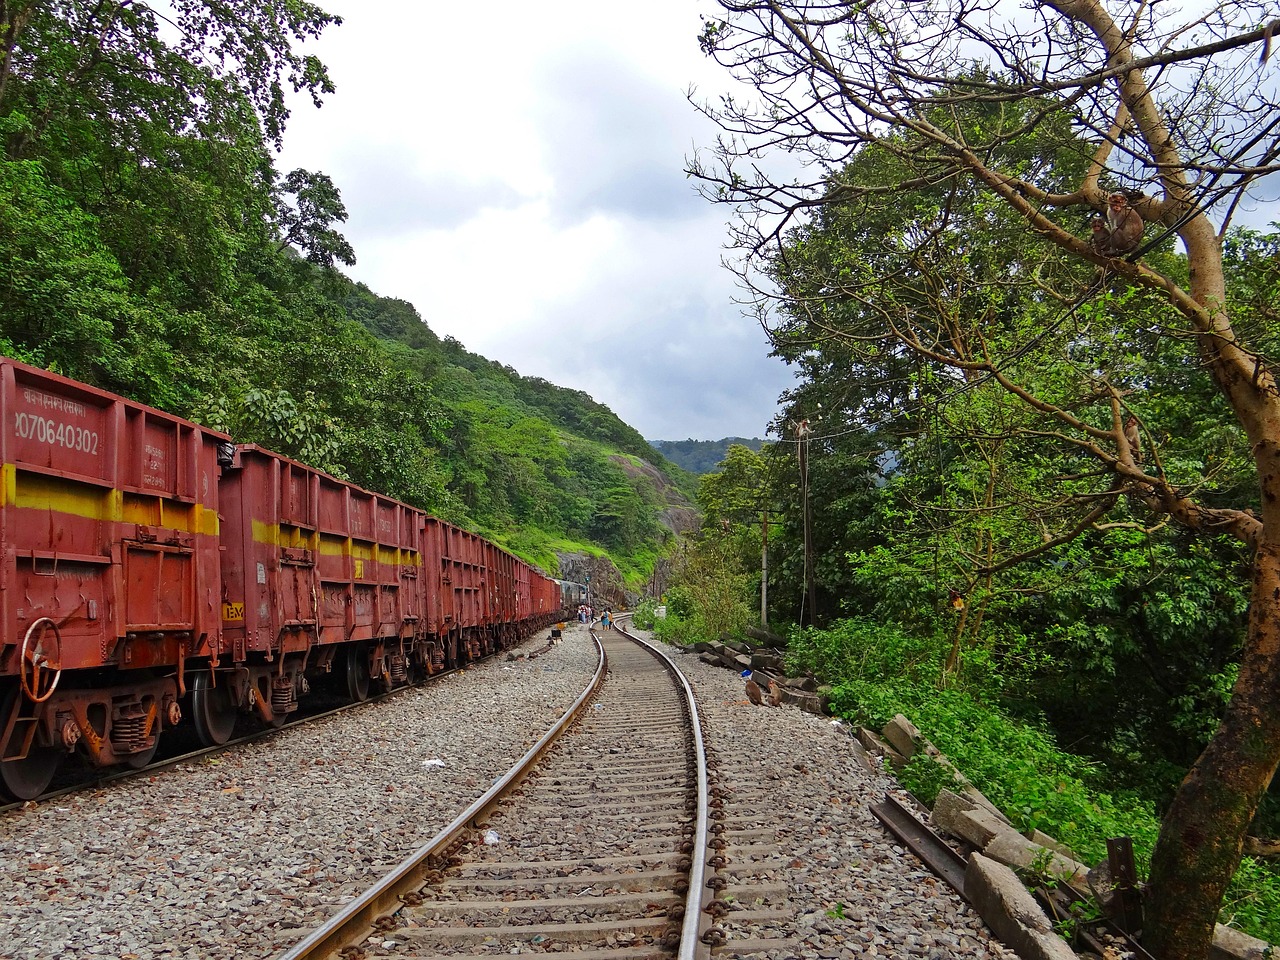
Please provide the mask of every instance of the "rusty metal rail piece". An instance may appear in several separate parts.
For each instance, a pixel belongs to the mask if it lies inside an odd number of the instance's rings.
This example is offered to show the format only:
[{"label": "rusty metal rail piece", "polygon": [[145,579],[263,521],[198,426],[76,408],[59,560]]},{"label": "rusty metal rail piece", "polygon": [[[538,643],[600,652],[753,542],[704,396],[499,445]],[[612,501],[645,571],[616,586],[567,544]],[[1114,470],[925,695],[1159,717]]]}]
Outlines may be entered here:
[{"label": "rusty metal rail piece", "polygon": [[422,887],[427,873],[434,869],[435,861],[466,835],[476,820],[484,815],[514,788],[539,759],[570,726],[602,684],[608,669],[607,657],[599,639],[593,635],[599,658],[597,669],[591,681],[575,701],[539,741],[480,797],[434,837],[394,868],[366,892],[349,903],[322,926],[280,956],[279,960],[302,960],[335,955],[344,947],[362,942],[372,932],[375,919],[399,908],[403,896]]},{"label": "rusty metal rail piece", "polygon": [[965,900],[965,859],[918,819],[892,796],[886,795],[883,802],[871,806],[870,811],[931,870],[949,884]]},{"label": "rusty metal rail piece", "polygon": [[[1081,923],[1077,935],[1084,944],[1102,956],[1106,955],[1106,946],[1089,931],[1090,927],[1105,929],[1107,935],[1123,944],[1123,949],[1131,954],[1134,960],[1155,960],[1152,956],[1132,934],[1122,928],[1112,917],[1104,917]],[[1063,883],[1051,890],[1044,887],[1036,889],[1040,900],[1053,913],[1055,921],[1072,918],[1072,905],[1088,903],[1088,898],[1070,886]]]}]

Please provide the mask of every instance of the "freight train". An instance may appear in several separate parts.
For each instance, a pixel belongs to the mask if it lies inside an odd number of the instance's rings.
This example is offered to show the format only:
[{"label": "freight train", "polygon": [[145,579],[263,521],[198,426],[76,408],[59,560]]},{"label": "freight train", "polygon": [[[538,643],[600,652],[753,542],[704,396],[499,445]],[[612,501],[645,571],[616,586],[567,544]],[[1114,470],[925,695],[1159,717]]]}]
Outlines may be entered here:
[{"label": "freight train", "polygon": [[268,450],[50,372],[0,356],[0,790],[18,800],[43,793],[64,756],[79,752],[94,766],[146,766],[157,749],[159,734],[189,719],[204,744],[225,743],[243,713],[269,725],[282,725],[318,681],[327,680],[352,699],[465,664],[504,648],[564,616],[584,588],[546,575],[472,532]]}]

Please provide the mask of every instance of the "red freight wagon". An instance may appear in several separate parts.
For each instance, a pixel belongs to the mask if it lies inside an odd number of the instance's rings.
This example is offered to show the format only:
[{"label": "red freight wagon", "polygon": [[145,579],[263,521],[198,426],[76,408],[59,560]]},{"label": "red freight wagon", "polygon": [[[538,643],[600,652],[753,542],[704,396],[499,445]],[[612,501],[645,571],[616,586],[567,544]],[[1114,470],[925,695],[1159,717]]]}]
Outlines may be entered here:
[{"label": "red freight wagon", "polygon": [[224,434],[0,356],[0,790],[23,800],[43,792],[63,755],[79,750],[93,763],[144,765],[155,752],[160,731],[179,722],[187,705],[205,742],[225,742],[242,710],[281,724],[316,677],[336,671],[351,697],[364,699],[373,680],[387,687],[413,676],[477,659],[551,621],[554,608],[529,603],[536,582],[557,586],[482,538],[409,507],[252,445],[238,447]]},{"label": "red freight wagon", "polygon": [[423,564],[422,576],[424,607],[424,630],[429,637],[437,639],[441,648],[445,648],[451,624],[445,622],[442,596],[444,571],[442,558],[443,540],[442,528],[445,522],[427,514],[423,519],[421,541]]},{"label": "red freight wagon", "polygon": [[534,574],[531,568],[523,562],[516,561],[514,568],[514,591],[515,619],[519,622],[529,622],[537,612],[550,613],[546,610],[539,611],[534,601],[532,594]]},{"label": "red freight wagon", "polygon": [[201,737],[209,742],[224,742],[230,734],[238,707],[253,708],[267,723],[280,723],[297,708],[299,696],[307,692],[311,677],[330,672],[336,661],[352,699],[367,698],[371,679],[385,686],[406,680],[415,664],[425,672],[430,660],[430,649],[417,650],[424,606],[421,545],[423,513],[399,502],[364,490],[305,465],[251,445],[240,446],[223,476],[224,501],[222,607],[224,642],[231,652],[220,664],[216,676],[198,676],[192,703]]},{"label": "red freight wagon", "polygon": [[480,568],[479,546],[467,531],[452,525],[447,525],[443,528],[442,558],[442,603],[446,622],[451,624],[459,636],[468,658],[472,656],[471,649],[480,626],[479,583],[481,579]]},{"label": "red freight wagon", "polygon": [[94,764],[145,764],[155,752],[159,730],[178,722],[188,659],[215,656],[219,649],[218,543],[219,453],[231,451],[229,438],[189,422],[6,358],[0,358],[0,450],[3,464],[0,503],[0,782],[9,794],[25,799],[43,791],[62,756],[78,747]]},{"label": "red freight wagon", "polygon": [[549,617],[561,617],[561,592],[559,584],[554,580],[545,577],[532,568],[527,566],[523,570],[525,585],[521,587],[521,595],[528,598],[526,606],[522,606],[522,615],[537,623]]},{"label": "red freight wagon", "polygon": [[446,522],[430,518],[427,522],[428,535],[434,538],[434,557],[438,561],[439,607],[438,629],[441,636],[447,638],[446,645],[451,663],[480,658],[483,642],[485,572],[482,555],[482,540],[476,535]]},{"label": "red freight wagon", "polygon": [[501,641],[505,643],[510,635],[505,628],[508,624],[514,629],[514,610],[512,602],[513,586],[513,577],[510,563],[514,558],[492,544],[485,542],[483,552],[485,556],[487,597],[486,624],[490,625],[490,629],[497,632]]}]

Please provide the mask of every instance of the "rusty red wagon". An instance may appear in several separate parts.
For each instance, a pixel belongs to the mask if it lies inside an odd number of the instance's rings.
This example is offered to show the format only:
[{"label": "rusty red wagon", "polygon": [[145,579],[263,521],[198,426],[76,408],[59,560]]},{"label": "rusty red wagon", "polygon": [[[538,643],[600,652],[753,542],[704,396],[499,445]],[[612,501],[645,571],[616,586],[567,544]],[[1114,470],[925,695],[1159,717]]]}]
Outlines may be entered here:
[{"label": "rusty red wagon", "polygon": [[206,743],[224,742],[230,734],[238,706],[249,708],[268,724],[283,723],[316,678],[334,672],[352,699],[366,699],[372,682],[386,688],[432,671],[432,649],[425,641],[423,615],[426,605],[421,542],[426,514],[407,505],[337,479],[318,470],[253,445],[241,445],[227,465],[222,477],[222,627],[225,651],[212,670],[194,678],[192,705],[198,730]]},{"label": "rusty red wagon", "polygon": [[95,764],[145,764],[155,752],[159,731],[180,721],[187,664],[216,656],[219,627],[219,458],[232,448],[228,437],[173,416],[6,358],[0,358],[0,461],[3,465],[0,505],[0,784],[13,797],[38,795],[49,782],[61,757],[77,748]]},{"label": "rusty red wagon", "polygon": [[303,464],[155,409],[0,356],[0,790],[22,800],[42,793],[65,755],[81,752],[93,765],[145,765],[155,753],[160,733],[190,714],[204,743],[225,743],[242,713],[274,726],[285,722],[318,679],[334,677],[349,698],[363,700],[373,684],[385,688],[487,655],[552,622],[559,585],[478,535]]}]

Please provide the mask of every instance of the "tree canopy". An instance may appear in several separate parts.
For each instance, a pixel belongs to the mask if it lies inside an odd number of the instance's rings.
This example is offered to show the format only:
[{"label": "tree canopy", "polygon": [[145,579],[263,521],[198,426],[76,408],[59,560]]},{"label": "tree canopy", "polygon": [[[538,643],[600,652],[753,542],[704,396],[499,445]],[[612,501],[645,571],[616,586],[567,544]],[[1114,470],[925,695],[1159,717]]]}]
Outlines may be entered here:
[{"label": "tree canopy", "polygon": [[347,215],[338,185],[324,172],[295,169],[282,176],[274,162],[286,128],[290,91],[308,94],[316,105],[335,91],[324,65],[300,48],[341,21],[314,4],[292,0],[177,0],[163,5],[49,0],[0,0],[0,323],[0,351],[227,431],[478,530],[554,572],[558,552],[613,552],[632,582],[643,582],[665,532],[657,520],[670,497],[684,502],[675,482],[653,483],[622,470],[618,458],[647,457],[675,475],[632,429],[592,399],[493,363],[437,336],[411,304],[378,296],[334,269],[355,262],[355,251],[340,231]]},{"label": "tree canopy", "polygon": [[[933,505],[933,580],[954,592],[967,616],[956,626],[953,666],[976,619],[1018,590],[1007,570],[1071,568],[1083,542],[1162,537],[1170,525],[1207,540],[1232,536],[1251,557],[1252,593],[1238,672],[1217,728],[1171,801],[1155,850],[1146,905],[1148,949],[1163,959],[1205,957],[1221,897],[1239,861],[1245,832],[1280,760],[1280,607],[1280,397],[1273,367],[1271,312],[1255,299],[1264,269],[1233,286],[1226,230],[1236,210],[1280,161],[1280,117],[1267,47],[1275,27],[1262,3],[1230,2],[1192,13],[1102,0],[1048,0],[1017,12],[999,5],[724,1],[701,35],[703,49],[743,83],[746,93],[701,106],[725,133],[690,165],[709,198],[738,209],[732,235],[739,271],[779,352],[811,374],[830,403],[821,411],[799,405],[815,392],[804,386],[794,394],[792,421],[823,425],[799,449],[852,430],[882,437],[879,465],[933,462],[932,480],[919,466],[905,471],[902,505]],[[1122,250],[1095,238],[1115,236],[1126,204],[1145,221],[1145,234]]]}]

